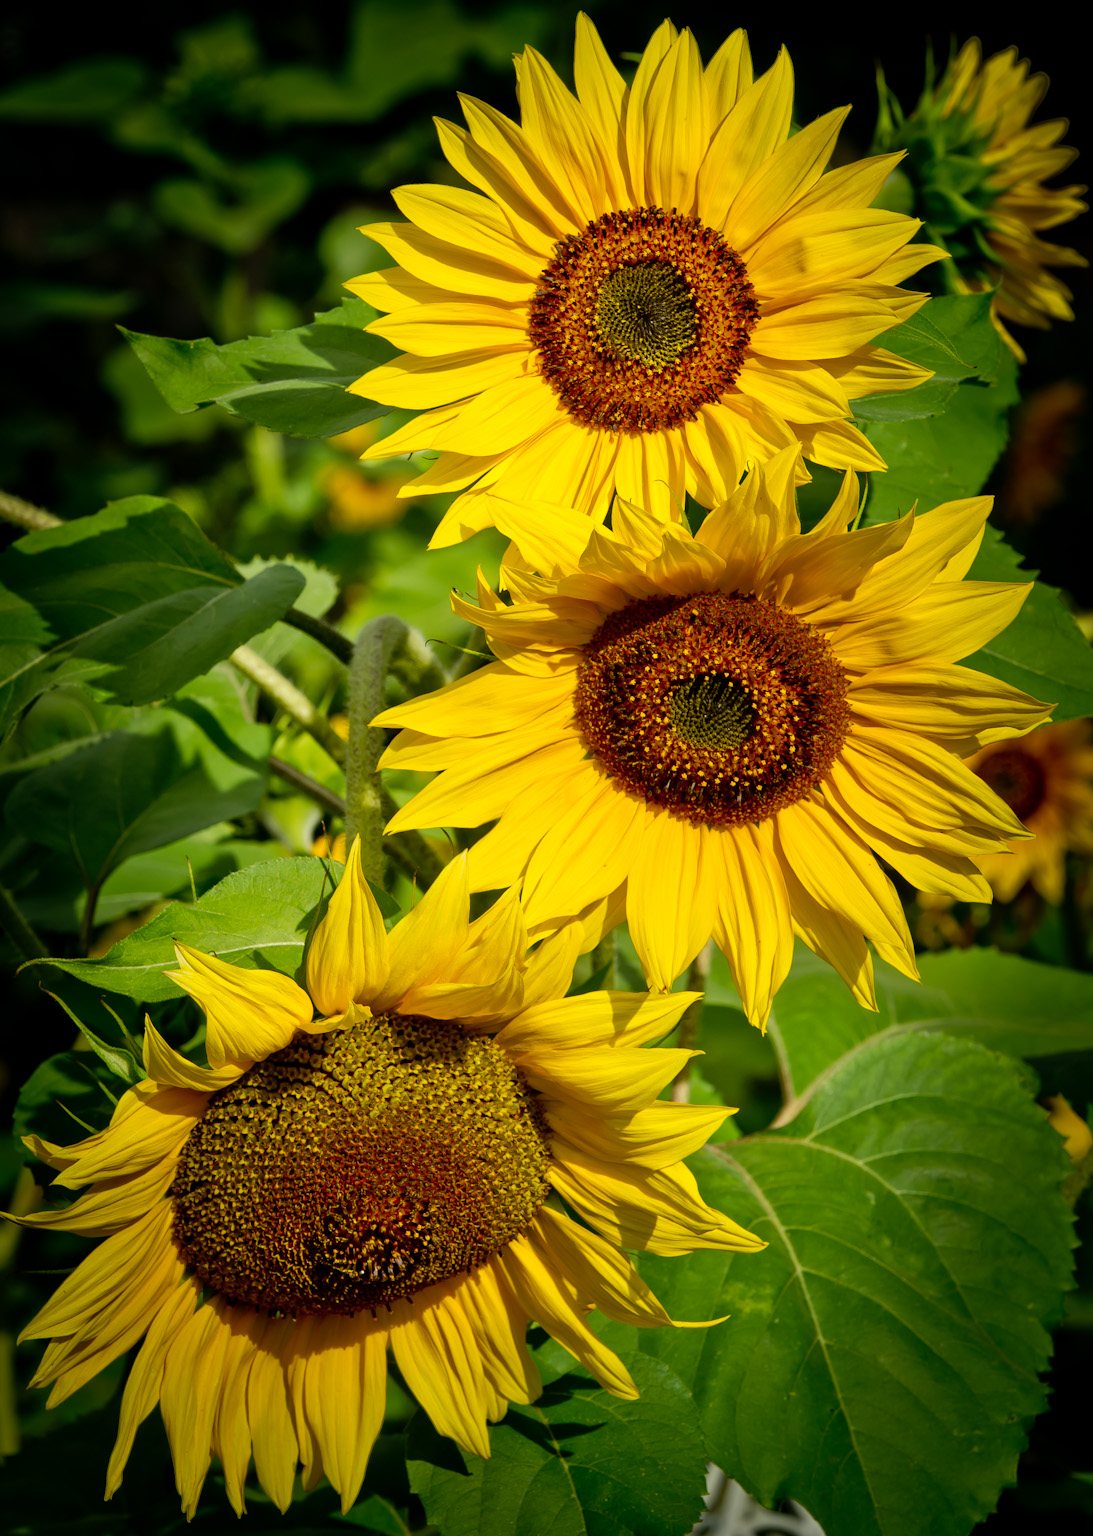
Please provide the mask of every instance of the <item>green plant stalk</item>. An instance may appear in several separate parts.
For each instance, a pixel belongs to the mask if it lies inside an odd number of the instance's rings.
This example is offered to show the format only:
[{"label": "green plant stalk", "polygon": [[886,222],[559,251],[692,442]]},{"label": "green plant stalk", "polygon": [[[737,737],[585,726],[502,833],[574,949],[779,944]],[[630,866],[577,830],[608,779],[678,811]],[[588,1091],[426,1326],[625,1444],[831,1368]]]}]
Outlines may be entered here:
[{"label": "green plant stalk", "polygon": [[313,737],[338,764],[343,765],[346,760],[346,745],[333,729],[326,718],[295,685],[249,646],[237,647],[230,658],[234,666]]},{"label": "green plant stalk", "polygon": [[291,607],[283,616],[283,622],[310,636],[321,644],[339,660],[347,666],[351,663],[354,651],[353,643],[336,629],[322,620]]},{"label": "green plant stalk", "polygon": [[13,946],[24,960],[42,959],[47,958],[49,952],[24,917],[6,887],[0,884],[0,924]]},{"label": "green plant stalk", "polygon": [[10,493],[0,490],[0,516],[29,530],[44,530],[62,525],[62,520],[51,513]]},{"label": "green plant stalk", "polygon": [[[363,872],[373,882],[383,885],[384,861],[383,827],[395,808],[378,778],[378,763],[385,744],[385,732],[370,725],[373,718],[385,708],[387,675],[394,674],[411,696],[442,685],[449,679],[421,636],[394,615],[382,615],[363,626],[355,646],[349,673],[349,744],[346,768],[346,849],[358,838]],[[415,871],[427,884],[439,869],[439,861],[419,838],[423,859]]]}]

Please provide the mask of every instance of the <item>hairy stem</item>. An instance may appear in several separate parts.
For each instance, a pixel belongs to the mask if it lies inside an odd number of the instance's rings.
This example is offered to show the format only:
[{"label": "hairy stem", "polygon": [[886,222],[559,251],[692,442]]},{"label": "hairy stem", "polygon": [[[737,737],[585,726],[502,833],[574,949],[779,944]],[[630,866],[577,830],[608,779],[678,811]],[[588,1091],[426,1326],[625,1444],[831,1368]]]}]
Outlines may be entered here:
[{"label": "hairy stem", "polygon": [[60,526],[63,520],[51,513],[10,493],[0,490],[0,516],[29,530],[44,530]]},{"label": "hairy stem", "polygon": [[283,622],[308,635],[320,643],[340,661],[348,666],[352,660],[354,647],[352,642],[337,630],[323,621],[295,608],[290,608],[283,616]]},{"label": "hairy stem", "polygon": [[235,667],[314,738],[337,763],[344,764],[346,760],[346,744],[333,729],[326,718],[292,682],[250,647],[245,645],[237,648],[229,658]]},{"label": "hairy stem", "polygon": [[[349,676],[349,746],[346,771],[347,777],[346,847],[359,837],[362,868],[368,880],[383,884],[384,860],[383,827],[395,807],[383,789],[378,776],[378,763],[385,744],[385,732],[371,725],[372,719],[385,708],[387,675],[394,674],[411,695],[444,685],[448,677],[419,634],[393,615],[381,615],[364,626],[355,645]],[[421,858],[416,871],[427,884],[440,864],[421,838],[415,838]],[[408,852],[405,833],[402,847]]]},{"label": "hairy stem", "polygon": [[346,804],[345,799],[301,770],[279,758],[271,755],[268,760],[270,770],[277,776],[328,809],[341,816],[345,816]]}]

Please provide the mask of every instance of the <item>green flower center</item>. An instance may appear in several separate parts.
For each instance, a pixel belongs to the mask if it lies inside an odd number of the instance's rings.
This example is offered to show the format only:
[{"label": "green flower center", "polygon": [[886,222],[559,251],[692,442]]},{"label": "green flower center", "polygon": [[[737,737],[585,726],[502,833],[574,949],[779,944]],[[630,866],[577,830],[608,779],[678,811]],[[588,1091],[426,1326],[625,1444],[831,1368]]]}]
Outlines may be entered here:
[{"label": "green flower center", "polygon": [[212,1097],[182,1149],[172,1189],[176,1246],[204,1284],[230,1300],[277,1314],[344,1314],[376,1309],[485,1262],[524,1229],[549,1192],[547,1126],[534,1093],[492,1037],[467,1035],[458,1023],[392,1014],[317,1036],[301,1034]]},{"label": "green flower center", "polygon": [[663,262],[644,262],[634,265],[621,267],[606,278],[601,286],[596,307],[596,321],[605,345],[619,358],[638,362],[658,373],[670,367],[695,340],[697,332],[695,306],[689,287],[675,268]]},{"label": "green flower center", "polygon": [[693,678],[679,685],[668,695],[668,719],[677,737],[693,746],[722,751],[735,751],[745,743],[755,722],[755,711],[751,695],[738,683],[720,674]]}]

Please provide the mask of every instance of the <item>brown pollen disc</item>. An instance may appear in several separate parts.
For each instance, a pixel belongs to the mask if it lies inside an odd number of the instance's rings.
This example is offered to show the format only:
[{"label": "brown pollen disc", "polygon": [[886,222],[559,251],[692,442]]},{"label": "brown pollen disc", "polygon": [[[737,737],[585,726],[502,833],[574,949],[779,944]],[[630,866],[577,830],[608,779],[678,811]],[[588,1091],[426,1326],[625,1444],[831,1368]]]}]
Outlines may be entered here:
[{"label": "brown pollen disc", "polygon": [[760,310],[743,262],[718,234],[693,217],[649,207],[601,215],[581,232],[558,241],[552,261],[541,275],[530,309],[529,337],[544,377],[571,415],[586,425],[631,433],[664,430],[696,417],[699,406],[719,400],[737,379]]},{"label": "brown pollen disc", "polygon": [[576,722],[587,747],[621,787],[688,820],[713,827],[758,823],[807,795],[822,779],[838,755],[849,724],[846,675],[821,634],[786,610],[752,596],[714,592],[640,600],[611,615],[588,644],[579,670],[575,701]]},{"label": "brown pollen disc", "polygon": [[323,1035],[298,1034],[290,1045],[256,1064],[235,1083],[213,1095],[182,1149],[172,1189],[176,1246],[204,1284],[230,1300],[280,1315],[349,1314],[378,1308],[483,1263],[521,1232],[549,1193],[547,1126],[533,1091],[491,1037],[467,1035],[457,1023],[388,1014]]},{"label": "brown pollen disc", "polygon": [[1006,746],[994,751],[979,764],[976,771],[985,782],[1012,810],[1021,821],[1027,821],[1043,802],[1046,792],[1046,781],[1043,767],[1039,759],[1018,747]]}]

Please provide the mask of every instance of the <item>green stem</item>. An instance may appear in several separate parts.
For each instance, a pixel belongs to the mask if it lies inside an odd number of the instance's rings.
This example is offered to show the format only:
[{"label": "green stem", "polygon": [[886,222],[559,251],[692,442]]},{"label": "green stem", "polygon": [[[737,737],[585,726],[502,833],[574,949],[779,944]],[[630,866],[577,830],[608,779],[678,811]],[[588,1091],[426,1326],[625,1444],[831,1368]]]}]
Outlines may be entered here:
[{"label": "green stem", "polygon": [[346,760],[346,744],[333,729],[326,718],[293,683],[250,647],[245,645],[237,648],[230,657],[234,666],[314,738],[338,764],[344,764]]},{"label": "green stem", "polygon": [[281,759],[272,755],[268,759],[269,769],[276,775],[334,813],[344,817],[346,806],[344,798],[320,783],[309,775]]},{"label": "green stem", "polygon": [[[346,769],[347,786],[346,847],[359,837],[362,868],[368,880],[383,885],[384,859],[383,827],[394,809],[378,778],[378,763],[386,741],[385,732],[371,725],[372,719],[386,707],[386,677],[392,672],[411,695],[444,685],[449,679],[419,634],[393,615],[381,615],[364,626],[356,643],[349,673],[349,745]],[[417,871],[427,884],[431,867],[440,863],[422,841],[420,851],[424,860]]]},{"label": "green stem", "polygon": [[[700,997],[690,1004],[680,1020],[677,1044],[680,1048],[695,1050],[699,1037],[704,997]],[[687,990],[705,993],[712,957],[712,939],[703,946],[689,968],[687,980]],[[690,1102],[690,1079],[691,1063],[687,1062],[674,1081],[671,1088],[671,1099],[678,1103]]]},{"label": "green stem", "polygon": [[605,969],[605,974],[599,985],[602,990],[612,990],[615,986],[616,956],[616,947],[617,930],[613,929],[602,937],[593,950],[591,956],[591,975],[596,975],[601,969]]},{"label": "green stem", "polygon": [[13,946],[25,961],[47,958],[49,952],[24,917],[6,887],[0,884],[0,924]]},{"label": "green stem", "polygon": [[63,520],[51,513],[10,493],[0,490],[0,516],[30,530],[45,530],[60,526]]},{"label": "green stem", "polygon": [[351,663],[354,650],[353,643],[336,629],[322,620],[307,614],[296,608],[290,608],[283,616],[283,622],[307,634],[320,643],[340,661],[347,666]]}]

